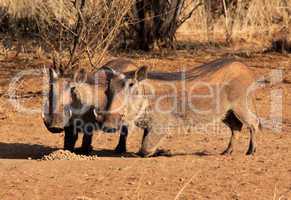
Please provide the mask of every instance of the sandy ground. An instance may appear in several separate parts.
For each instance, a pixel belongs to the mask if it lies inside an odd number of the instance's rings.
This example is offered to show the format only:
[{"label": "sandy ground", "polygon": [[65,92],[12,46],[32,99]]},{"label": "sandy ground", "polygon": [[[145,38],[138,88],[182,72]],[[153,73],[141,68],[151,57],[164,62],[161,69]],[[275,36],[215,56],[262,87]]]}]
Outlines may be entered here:
[{"label": "sandy ground", "polygon": [[[258,146],[256,156],[250,157],[245,155],[248,142],[248,134],[246,130],[240,135],[233,156],[221,156],[220,154],[228,144],[230,132],[204,134],[196,133],[169,136],[160,147],[172,150],[173,157],[138,158],[129,153],[122,156],[117,155],[112,151],[117,143],[118,135],[110,134],[96,133],[93,141],[95,159],[91,160],[55,160],[51,161],[39,160],[44,156],[62,148],[63,136],[50,134],[44,126],[39,113],[31,114],[19,112],[11,104],[7,95],[7,90],[12,77],[22,70],[40,68],[42,62],[30,56],[20,55],[17,59],[0,57],[0,193],[0,199],[70,199],[74,200],[107,199],[181,199],[267,199],[280,200],[291,199],[291,141],[290,132],[291,128],[290,101],[291,88],[290,57],[274,54],[256,54],[248,58],[238,57],[243,61],[253,70],[257,77],[270,73],[271,69],[283,69],[284,81],[273,86],[268,86],[257,93],[257,105],[259,115],[265,117],[269,115],[270,109],[270,97],[271,91],[278,90],[283,93],[283,128],[276,132],[266,128],[257,136]],[[139,63],[148,63],[154,68],[171,71],[198,65],[223,56],[214,50],[202,52],[181,52],[176,55],[165,55],[162,60],[158,55],[138,55],[129,57]],[[35,76],[27,76],[19,82],[16,95],[22,96],[17,99],[28,109],[40,109],[42,100],[41,93],[42,78]],[[138,152],[141,136],[141,131],[135,131],[130,134],[128,141],[128,152]]]}]

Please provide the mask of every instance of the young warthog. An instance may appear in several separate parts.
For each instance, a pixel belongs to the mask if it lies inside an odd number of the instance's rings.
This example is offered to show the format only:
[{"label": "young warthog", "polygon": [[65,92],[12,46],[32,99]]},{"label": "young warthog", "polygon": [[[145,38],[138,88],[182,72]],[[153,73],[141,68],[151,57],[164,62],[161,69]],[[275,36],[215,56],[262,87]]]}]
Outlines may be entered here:
[{"label": "young warthog", "polygon": [[[185,126],[191,128],[199,124],[207,124],[219,120],[226,124],[231,130],[231,138],[229,143],[223,154],[232,154],[235,139],[235,135],[242,130],[243,124],[249,129],[250,135],[249,146],[247,151],[247,155],[255,154],[256,148],[255,136],[260,126],[260,122],[256,115],[253,91],[256,85],[256,82],[251,72],[245,64],[229,59],[227,60],[219,60],[189,70],[184,72],[174,72],[170,73],[160,72],[147,72],[147,68],[143,67],[138,70],[124,73],[117,73],[111,76],[112,78],[108,86],[113,93],[110,105],[103,124],[107,126],[107,121],[117,115],[122,116],[121,125],[118,126],[126,127],[132,123],[144,130],[143,138],[141,148],[139,153],[143,156],[150,156],[154,154],[159,144],[170,129],[177,130],[177,128]],[[126,137],[122,134],[117,149],[125,149]]]},{"label": "young warthog", "polygon": [[[87,154],[92,150],[91,141],[92,143],[92,131],[100,129],[107,132],[112,132],[116,129],[111,129],[101,125],[105,118],[108,124],[110,124],[110,120],[115,120],[113,124],[118,124],[120,119],[119,115],[106,119],[106,117],[99,115],[94,116],[94,112],[101,110],[105,111],[109,108],[112,96],[111,95],[112,91],[108,87],[109,82],[114,78],[117,73],[120,80],[125,77],[120,73],[123,71],[136,69],[136,67],[132,62],[122,59],[115,59],[106,63],[99,69],[92,73],[87,73],[81,69],[75,73],[69,72],[66,73],[55,67],[50,67],[48,71],[48,75],[49,89],[43,109],[42,117],[45,125],[50,132],[55,133],[65,132],[64,143],[64,149],[74,151],[75,144],[78,137],[78,132],[83,132],[84,134],[81,148],[76,151]],[[119,71],[118,73],[114,69]],[[122,132],[121,135],[125,135]]]}]

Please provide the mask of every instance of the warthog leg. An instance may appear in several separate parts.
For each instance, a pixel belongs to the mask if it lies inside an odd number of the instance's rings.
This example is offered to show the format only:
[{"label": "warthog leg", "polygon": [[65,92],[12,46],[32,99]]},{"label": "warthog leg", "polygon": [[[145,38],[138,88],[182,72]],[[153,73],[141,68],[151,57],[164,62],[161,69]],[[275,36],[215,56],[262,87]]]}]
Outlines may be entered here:
[{"label": "warthog leg", "polygon": [[237,135],[239,131],[241,131],[243,123],[242,125],[242,123],[236,116],[232,110],[231,110],[229,111],[228,111],[226,116],[224,120],[222,121],[230,128],[231,132],[231,137],[228,146],[222,153],[222,155],[230,155],[233,151],[234,145],[236,138]]},{"label": "warthog leg", "polygon": [[81,154],[89,155],[92,151],[93,148],[91,144],[92,142],[92,137],[93,137],[92,133],[84,133],[82,141],[82,143],[81,147],[76,149],[75,152]]},{"label": "warthog leg", "polygon": [[143,157],[148,157],[158,155],[156,156],[163,155],[168,155],[169,153],[169,152],[162,150],[157,150],[157,149],[163,138],[165,138],[166,135],[162,133],[155,131],[151,129],[145,128],[144,131],[141,148],[137,155],[139,155]]},{"label": "warthog leg", "polygon": [[259,121],[256,115],[252,114],[247,111],[244,112],[238,109],[235,111],[234,111],[236,115],[243,124],[249,129],[250,133],[249,145],[248,149],[246,153],[246,155],[252,155],[255,153],[256,149],[256,144],[255,135],[257,131],[259,128]]},{"label": "warthog leg", "polygon": [[150,152],[147,152],[144,147],[144,143],[145,139],[148,135],[149,133],[149,131],[146,127],[144,130],[142,141],[142,146],[138,153],[137,153],[139,156],[146,157],[150,155]]},{"label": "warthog leg", "polygon": [[78,132],[74,131],[74,127],[70,126],[64,128],[65,133],[64,140],[64,149],[67,150],[71,151],[72,153],[74,150],[75,144],[77,140],[78,136]]},{"label": "warthog leg", "polygon": [[127,149],[126,151],[126,144],[128,133],[128,127],[126,126],[122,126],[120,133],[119,143],[118,144],[115,149],[115,152],[120,154],[125,153],[126,153]]},{"label": "warthog leg", "polygon": [[79,154],[83,154],[88,155],[91,153],[93,148],[91,144],[92,142],[93,133],[93,129],[89,128],[85,129],[83,129],[84,134],[83,136],[82,143],[81,147],[76,149],[75,152]]},{"label": "warthog leg", "polygon": [[224,155],[229,155],[233,152],[233,148],[236,138],[237,133],[235,131],[231,130],[231,137],[229,143],[227,147],[221,154]]},{"label": "warthog leg", "polygon": [[247,153],[245,154],[249,155],[253,155],[254,154],[256,150],[256,146],[255,135],[256,129],[252,126],[251,126],[248,128],[250,132],[250,134],[249,147]]}]

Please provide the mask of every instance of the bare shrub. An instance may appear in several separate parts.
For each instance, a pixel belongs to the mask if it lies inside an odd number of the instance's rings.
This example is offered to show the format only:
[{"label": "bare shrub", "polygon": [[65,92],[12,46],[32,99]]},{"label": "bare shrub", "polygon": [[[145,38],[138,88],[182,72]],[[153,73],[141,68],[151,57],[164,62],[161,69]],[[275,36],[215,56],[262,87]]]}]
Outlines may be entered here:
[{"label": "bare shrub", "polygon": [[[70,55],[66,65],[68,67],[72,67],[79,64],[79,60],[83,58],[88,58],[90,64],[94,69],[96,64],[101,62],[104,55],[108,48],[112,46],[115,39],[123,25],[124,17],[128,12],[132,5],[132,0],[126,0],[122,1],[114,0],[102,1],[76,0],[71,6],[67,6],[66,9],[70,9],[74,16],[58,15],[56,14],[53,18],[52,23],[45,27],[49,28],[52,27],[56,28],[57,39],[52,41],[50,37],[46,37],[45,41],[51,42],[54,52]],[[53,55],[58,58],[67,57],[63,55]],[[45,30],[44,33],[52,33],[48,30]],[[58,40],[57,44],[53,42]]]},{"label": "bare shrub", "polygon": [[[73,1],[67,0],[34,0],[30,1],[22,0],[5,0],[0,2],[0,7],[7,18],[6,21],[0,20],[0,24],[6,24],[11,36],[14,33],[22,33],[26,31],[30,34],[33,33],[42,42],[38,43],[43,46],[48,51],[54,54],[50,57],[55,57],[59,63],[65,62],[67,66],[77,64],[80,58],[89,57],[90,63],[94,66],[93,62],[98,63],[101,61],[104,54],[113,44],[114,40],[123,26],[124,22],[124,17],[132,6],[132,0],[125,0],[121,1],[117,0],[77,0]],[[20,23],[23,27],[23,29],[18,28]],[[99,52],[96,58],[96,52]]]}]

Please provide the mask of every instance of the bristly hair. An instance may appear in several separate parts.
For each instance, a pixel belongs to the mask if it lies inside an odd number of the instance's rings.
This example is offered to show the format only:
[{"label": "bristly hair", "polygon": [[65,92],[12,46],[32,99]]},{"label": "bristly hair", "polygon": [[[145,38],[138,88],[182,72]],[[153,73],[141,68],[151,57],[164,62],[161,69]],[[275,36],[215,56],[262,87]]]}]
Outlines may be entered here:
[{"label": "bristly hair", "polygon": [[188,80],[192,80],[199,77],[209,74],[211,74],[215,72],[222,67],[230,63],[235,61],[235,59],[233,58],[228,58],[224,59],[221,59],[215,60],[209,63],[201,65],[197,67],[190,69],[186,71],[172,72],[159,72],[151,71],[153,72],[148,72],[147,77],[148,79],[157,80],[171,81]]}]

